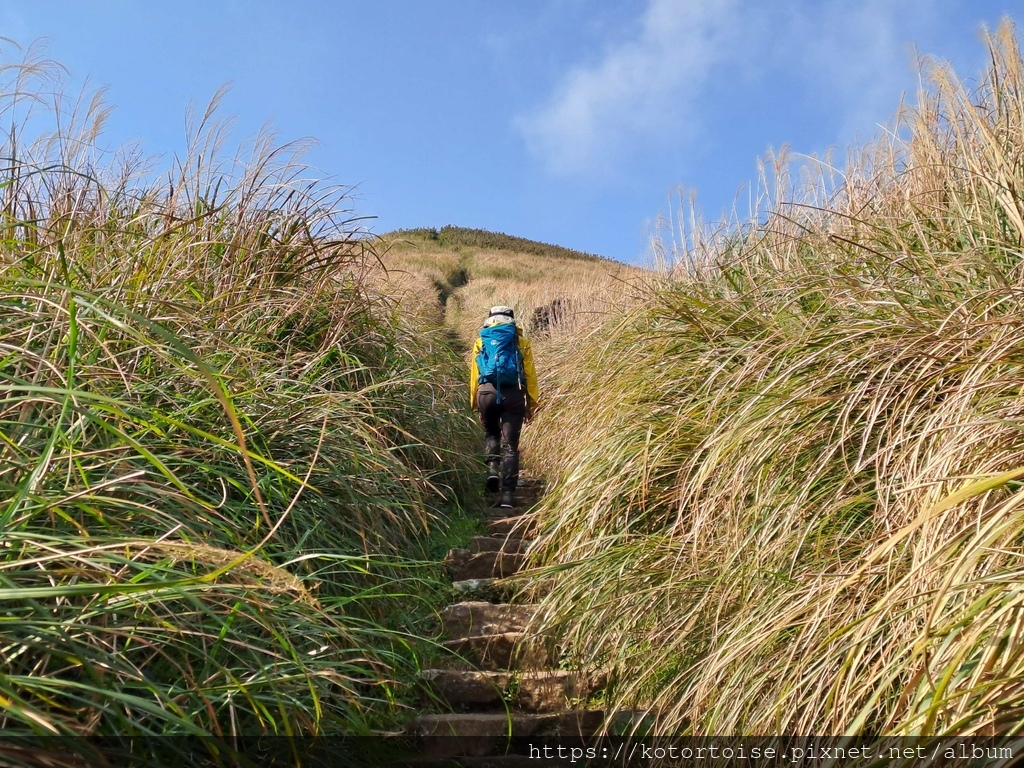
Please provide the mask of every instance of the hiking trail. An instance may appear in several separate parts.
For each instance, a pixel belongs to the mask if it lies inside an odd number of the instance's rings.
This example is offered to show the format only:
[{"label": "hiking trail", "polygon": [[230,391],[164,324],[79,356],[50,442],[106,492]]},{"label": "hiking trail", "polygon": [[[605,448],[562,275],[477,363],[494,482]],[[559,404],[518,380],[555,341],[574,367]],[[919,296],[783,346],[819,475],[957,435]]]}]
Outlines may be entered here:
[{"label": "hiking trail", "polygon": [[543,745],[594,746],[604,725],[604,710],[583,708],[589,697],[605,684],[600,678],[560,668],[557,648],[530,629],[538,606],[522,601],[525,589],[506,580],[525,567],[531,536],[529,509],[541,499],[545,490],[541,480],[522,479],[517,494],[517,506],[511,510],[487,507],[488,535],[473,537],[466,548],[452,549],[446,559],[457,600],[441,612],[446,648],[457,654],[441,668],[422,670],[421,677],[426,690],[454,711],[450,713],[423,713],[413,720],[407,730],[419,756],[414,765],[513,768],[566,764],[555,760],[544,760],[537,750]]}]

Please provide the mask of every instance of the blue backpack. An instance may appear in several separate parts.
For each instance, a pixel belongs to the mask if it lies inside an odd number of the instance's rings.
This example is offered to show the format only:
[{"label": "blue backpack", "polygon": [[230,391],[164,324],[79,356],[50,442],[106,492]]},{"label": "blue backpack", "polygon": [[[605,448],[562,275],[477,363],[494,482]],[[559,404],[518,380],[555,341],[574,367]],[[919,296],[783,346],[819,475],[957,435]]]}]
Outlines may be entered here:
[{"label": "blue backpack", "polygon": [[501,403],[501,393],[502,387],[524,388],[526,383],[522,357],[518,343],[518,332],[515,324],[510,322],[486,327],[480,331],[481,349],[476,358],[479,373],[478,384],[489,383],[494,384],[497,390],[497,401]]}]

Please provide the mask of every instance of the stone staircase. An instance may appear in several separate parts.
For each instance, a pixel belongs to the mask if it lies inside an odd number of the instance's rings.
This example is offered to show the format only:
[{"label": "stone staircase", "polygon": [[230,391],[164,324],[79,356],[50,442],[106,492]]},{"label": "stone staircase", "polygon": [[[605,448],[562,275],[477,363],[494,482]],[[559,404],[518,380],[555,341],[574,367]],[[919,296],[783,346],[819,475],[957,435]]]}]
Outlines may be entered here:
[{"label": "stone staircase", "polygon": [[604,711],[583,708],[589,696],[601,688],[604,680],[559,668],[558,650],[545,640],[530,633],[529,626],[537,607],[520,602],[502,581],[524,567],[531,538],[524,515],[544,494],[540,481],[524,480],[520,485],[515,510],[490,509],[489,535],[474,537],[465,549],[453,549],[445,559],[453,579],[453,590],[459,600],[441,611],[446,647],[456,654],[454,667],[423,670],[422,683],[433,699],[446,705],[450,712],[419,715],[410,725],[407,732],[418,756],[414,764],[426,766],[529,766],[533,768],[564,763],[542,759],[542,746],[592,746],[604,723]]}]

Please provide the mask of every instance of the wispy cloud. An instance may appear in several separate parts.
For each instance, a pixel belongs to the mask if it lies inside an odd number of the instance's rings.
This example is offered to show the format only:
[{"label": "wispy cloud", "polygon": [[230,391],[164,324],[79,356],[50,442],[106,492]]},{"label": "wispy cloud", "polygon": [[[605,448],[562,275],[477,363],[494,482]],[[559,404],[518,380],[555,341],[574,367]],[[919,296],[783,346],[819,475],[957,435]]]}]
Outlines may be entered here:
[{"label": "wispy cloud", "polygon": [[531,113],[518,117],[516,124],[532,153],[556,176],[593,176],[603,168],[622,163],[637,146],[692,140],[717,127],[708,123],[714,100],[743,86],[777,89],[781,94],[795,87],[828,108],[837,127],[834,141],[870,132],[894,113],[898,96],[911,82],[908,42],[927,29],[948,4],[946,0],[906,0],[898,4],[887,0],[798,0],[774,9],[743,7],[735,0],[649,0],[633,38],[610,48],[596,64],[569,69],[546,99]]},{"label": "wispy cloud", "polygon": [[568,72],[546,102],[534,112],[516,121],[531,150],[556,174],[572,174],[592,170],[605,154],[619,155],[629,141],[658,134],[672,127],[678,129],[680,115],[685,114],[687,105],[693,102],[725,47],[724,42],[732,31],[728,22],[736,10],[737,0],[651,0],[644,14],[637,37],[611,48],[600,62],[590,67],[577,67]]}]

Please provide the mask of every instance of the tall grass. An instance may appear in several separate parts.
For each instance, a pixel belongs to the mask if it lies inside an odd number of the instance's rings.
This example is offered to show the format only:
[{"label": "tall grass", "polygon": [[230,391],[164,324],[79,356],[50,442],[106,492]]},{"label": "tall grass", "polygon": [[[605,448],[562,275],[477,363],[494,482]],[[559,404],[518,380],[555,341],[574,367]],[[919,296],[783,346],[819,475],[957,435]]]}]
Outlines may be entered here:
[{"label": "tall grass", "polygon": [[752,223],[683,234],[674,269],[636,310],[605,326],[562,363],[561,382],[531,439],[532,455],[545,455],[556,482],[536,517],[543,533],[537,559],[547,575],[546,623],[578,658],[614,671],[610,707],[653,707],[659,731],[705,734],[816,733],[959,735],[1011,732],[1024,720],[1024,591],[1021,572],[1024,537],[1024,331],[1021,302],[1024,279],[1024,70],[1014,30],[1007,21],[987,39],[992,61],[982,86],[970,93],[944,65],[928,65],[929,85],[893,131],[855,155],[842,174],[812,163],[804,185],[787,178],[785,157],[767,168],[761,208]]},{"label": "tall grass", "polygon": [[461,364],[442,341],[364,279],[374,258],[345,188],[328,187],[300,163],[301,144],[281,145],[266,131],[231,157],[225,153],[225,125],[214,120],[217,103],[189,123],[187,153],[159,176],[135,151],[111,156],[96,149],[105,111],[101,101],[44,100],[55,87],[54,66],[30,52],[27,62],[4,68],[0,115],[7,126],[0,152],[0,495],[3,547],[0,553],[0,724],[6,736],[30,733],[71,737],[191,734],[213,739],[269,734],[363,733],[389,723],[399,703],[402,676],[417,664],[409,648],[422,576],[404,561],[421,556],[467,490],[472,424],[462,412]]}]

